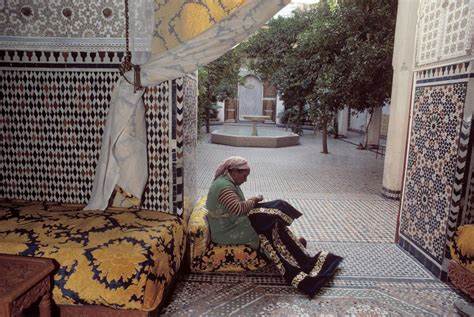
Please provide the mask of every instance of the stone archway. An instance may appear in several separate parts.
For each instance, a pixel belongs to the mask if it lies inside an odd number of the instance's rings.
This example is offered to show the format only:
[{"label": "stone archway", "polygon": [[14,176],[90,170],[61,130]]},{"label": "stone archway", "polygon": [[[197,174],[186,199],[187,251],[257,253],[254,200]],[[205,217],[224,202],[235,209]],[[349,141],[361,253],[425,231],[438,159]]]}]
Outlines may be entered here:
[{"label": "stone archway", "polygon": [[242,116],[249,115],[262,115],[263,89],[263,85],[261,81],[257,77],[252,75],[249,75],[245,77],[244,85],[239,85],[238,90],[239,114],[239,120],[244,120]]}]

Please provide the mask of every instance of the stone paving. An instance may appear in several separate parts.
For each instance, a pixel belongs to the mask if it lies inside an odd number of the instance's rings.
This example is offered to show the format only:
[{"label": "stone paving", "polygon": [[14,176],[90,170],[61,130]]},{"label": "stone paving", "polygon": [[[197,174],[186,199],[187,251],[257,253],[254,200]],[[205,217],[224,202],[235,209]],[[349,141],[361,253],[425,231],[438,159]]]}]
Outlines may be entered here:
[{"label": "stone paving", "polygon": [[400,202],[384,199],[380,194],[384,160],[379,156],[376,160],[374,152],[356,150],[354,145],[331,139],[328,144],[330,155],[321,154],[321,138],[309,132],[301,140],[301,145],[292,147],[274,149],[233,147],[211,144],[206,139],[202,139],[197,152],[198,192],[205,195],[211,183],[214,171],[219,162],[232,155],[243,156],[249,160],[251,171],[247,182],[242,185],[242,189],[247,196],[261,194],[268,200],[280,198],[287,200],[306,215],[293,223],[293,230],[310,240],[319,241],[386,242],[394,242],[396,218]]},{"label": "stone paving", "polygon": [[284,280],[273,273],[251,272],[243,274],[186,274],[178,283],[170,304],[162,310],[166,315],[179,316],[401,316],[434,316],[457,315],[453,302],[462,298],[448,286],[435,278],[415,260],[394,243],[395,231],[399,202],[383,198],[380,193],[384,159],[372,152],[357,150],[354,145],[329,138],[329,155],[321,154],[321,138],[307,132],[299,146],[278,149],[244,148],[211,144],[203,137],[198,147],[198,191],[205,195],[212,180],[213,173],[219,162],[231,155],[243,156],[249,160],[252,170],[247,182],[241,187],[247,196],[262,194],[269,200],[278,198],[287,200],[305,214],[291,226],[292,230],[307,239],[310,253],[323,249],[331,251],[344,257],[340,270],[333,281],[311,300],[286,284]]}]

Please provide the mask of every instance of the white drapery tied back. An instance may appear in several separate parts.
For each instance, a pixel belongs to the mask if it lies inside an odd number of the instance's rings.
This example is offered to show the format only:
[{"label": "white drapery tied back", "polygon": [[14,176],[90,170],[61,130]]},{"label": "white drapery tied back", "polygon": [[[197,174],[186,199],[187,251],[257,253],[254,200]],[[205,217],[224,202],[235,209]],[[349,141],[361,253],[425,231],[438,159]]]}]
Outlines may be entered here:
[{"label": "white drapery tied back", "polygon": [[[85,209],[106,209],[111,196],[116,184],[126,191],[141,199],[148,176],[148,168],[145,117],[145,113],[142,99],[143,91],[134,92],[133,87],[121,78],[114,89],[111,105],[106,120],[99,160],[96,169],[91,198]],[[141,84],[145,87],[155,86],[164,81],[174,79],[196,70],[198,66],[207,64],[218,58],[251,35],[283,7],[288,4],[289,0],[234,0],[233,9],[207,29],[191,38],[167,50],[162,50],[154,53],[152,47],[150,55],[147,45],[135,45],[136,51],[144,51],[146,56],[141,62],[147,60],[141,67]],[[165,6],[173,6],[175,2],[177,13],[181,8],[183,1],[171,0],[154,0],[155,9],[159,10]],[[134,26],[133,18],[140,18],[139,9],[135,8],[131,16],[131,22]],[[148,21],[135,29],[150,30]],[[141,0],[139,3],[149,6],[149,0]],[[133,73],[126,73],[127,78],[133,81]],[[144,35],[138,37],[146,39],[151,37]],[[160,35],[154,29],[152,34]],[[160,25],[155,21],[155,28]],[[132,43],[142,43],[136,41]]]}]

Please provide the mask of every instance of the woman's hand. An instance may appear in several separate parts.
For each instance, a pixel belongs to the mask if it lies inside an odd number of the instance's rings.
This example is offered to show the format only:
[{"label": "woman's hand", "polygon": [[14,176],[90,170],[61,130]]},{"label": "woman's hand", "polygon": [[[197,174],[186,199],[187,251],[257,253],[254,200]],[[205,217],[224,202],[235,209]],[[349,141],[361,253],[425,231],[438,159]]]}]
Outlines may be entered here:
[{"label": "woman's hand", "polygon": [[249,198],[249,199],[255,201],[253,202],[257,203],[263,200],[264,199],[262,195],[257,195],[257,196]]}]

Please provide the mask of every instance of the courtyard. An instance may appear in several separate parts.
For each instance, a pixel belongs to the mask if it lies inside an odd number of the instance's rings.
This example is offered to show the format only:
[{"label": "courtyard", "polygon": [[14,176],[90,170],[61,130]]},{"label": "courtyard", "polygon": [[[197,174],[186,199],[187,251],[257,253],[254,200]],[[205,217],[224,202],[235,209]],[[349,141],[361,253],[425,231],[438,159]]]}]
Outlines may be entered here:
[{"label": "courtyard", "polygon": [[202,137],[198,146],[198,190],[200,195],[205,195],[212,180],[215,167],[224,159],[232,155],[242,156],[250,160],[251,174],[242,188],[246,196],[262,194],[267,201],[278,198],[287,200],[304,214],[291,227],[298,235],[307,238],[309,252],[314,253],[321,249],[333,252],[344,257],[341,267],[334,280],[312,300],[286,284],[274,269],[267,267],[261,271],[244,273],[184,274],[179,280],[169,304],[162,312],[170,316],[337,316],[456,315],[454,302],[460,298],[449,286],[441,282],[406,252],[394,243],[399,202],[383,198],[380,194],[382,184],[383,158],[372,152],[357,150],[353,144],[329,138],[330,155],[321,154],[321,136],[306,131],[299,146],[275,149],[233,147],[208,143],[207,134]]},{"label": "courtyard", "polygon": [[[45,279],[41,311],[53,303],[53,315],[70,316],[340,316],[442,316],[473,315],[474,290],[474,144],[474,0],[394,0],[372,1],[324,0],[164,0],[134,1],[98,0],[89,5],[84,1],[21,1],[0,1],[0,252],[7,271],[0,280],[0,290],[10,283],[36,291],[32,278],[10,256],[32,263],[45,257],[56,262]],[[288,227],[258,233],[272,264],[253,272],[246,260],[265,263],[249,245],[210,244],[206,209],[200,208],[190,215],[193,203],[206,196],[218,163],[234,154],[248,158],[252,174],[242,188],[246,196],[263,195],[266,201],[284,198],[304,214],[290,226],[295,234],[308,242],[308,252],[316,255],[307,264],[297,260],[300,272],[285,268],[267,246],[269,240],[284,258],[288,249],[277,235]],[[294,134],[279,138],[268,137],[275,147],[286,144],[307,128],[318,130],[318,136],[306,130],[299,146],[275,149],[222,146],[208,142],[212,124],[240,125],[253,119],[266,127],[285,126]],[[230,170],[244,178],[249,173],[246,161]],[[235,259],[238,273],[216,273]],[[333,257],[322,250],[344,257],[336,272]],[[313,300],[302,293],[306,285],[312,287]],[[213,218],[227,196],[209,211]],[[311,257],[292,239],[302,257]],[[253,201],[247,202],[245,213],[255,206]],[[224,225],[216,230],[232,236]],[[346,137],[337,141],[330,136],[335,134]],[[243,178],[232,178],[230,188]],[[258,225],[274,224],[265,218]],[[208,128],[200,137],[198,127]],[[26,292],[12,292],[26,299]],[[33,317],[38,305],[30,306]]]}]

